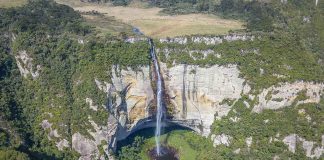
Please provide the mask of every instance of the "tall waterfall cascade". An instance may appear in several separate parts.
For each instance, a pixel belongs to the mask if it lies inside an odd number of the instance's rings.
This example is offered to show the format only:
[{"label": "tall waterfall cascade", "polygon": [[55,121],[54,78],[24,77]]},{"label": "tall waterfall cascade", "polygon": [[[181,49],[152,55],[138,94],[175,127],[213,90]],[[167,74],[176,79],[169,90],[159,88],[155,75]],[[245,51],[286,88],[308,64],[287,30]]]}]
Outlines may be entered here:
[{"label": "tall waterfall cascade", "polygon": [[163,114],[163,95],[162,78],[160,72],[159,64],[157,59],[155,51],[155,47],[152,39],[149,39],[149,43],[151,47],[150,52],[151,57],[154,64],[155,71],[156,77],[156,97],[157,101],[156,118],[156,128],[155,133],[156,149],[157,155],[161,155],[160,135],[161,133],[161,125]]}]

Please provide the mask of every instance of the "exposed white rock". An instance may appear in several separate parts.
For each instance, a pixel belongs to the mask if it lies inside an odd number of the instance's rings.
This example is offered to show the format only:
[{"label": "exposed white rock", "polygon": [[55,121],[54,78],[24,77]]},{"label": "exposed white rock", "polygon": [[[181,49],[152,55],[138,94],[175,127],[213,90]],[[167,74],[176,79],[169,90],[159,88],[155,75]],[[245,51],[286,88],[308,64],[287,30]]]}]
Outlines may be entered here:
[{"label": "exposed white rock", "polygon": [[200,61],[201,59],[205,59],[208,55],[213,54],[218,58],[222,57],[221,56],[220,54],[215,54],[214,50],[209,49],[207,50],[190,50],[189,53],[190,57],[194,59],[195,60],[197,60],[197,58],[192,54],[196,53],[200,53],[204,56],[203,57],[199,57]]},{"label": "exposed white rock", "polygon": [[273,139],[271,136],[269,139],[269,143],[272,143]]},{"label": "exposed white rock", "polygon": [[95,77],[95,82],[99,90],[104,91],[105,93],[109,93],[108,92],[111,87],[111,84],[107,82],[101,82],[97,79]]},{"label": "exposed white rock", "polygon": [[[212,55],[216,57],[216,58],[220,58],[223,56],[219,53],[215,53],[215,51],[211,49],[203,50],[194,50],[182,49],[178,49],[162,48],[163,49],[157,48],[156,51],[157,54],[162,54],[167,58],[169,58],[170,53],[181,54],[189,54],[192,59],[195,60],[201,60],[206,59],[208,55]],[[176,65],[175,63],[174,65]]]},{"label": "exposed white rock", "polygon": [[[108,118],[107,131],[107,139],[108,145],[111,145],[112,147],[116,146],[117,145],[116,136],[118,135],[115,135],[117,131],[118,126],[118,122],[114,116],[110,115]],[[113,159],[114,156],[111,154],[111,150],[108,150],[108,147],[105,151],[109,158],[109,159]],[[113,149],[115,148],[113,148],[111,148]]]},{"label": "exposed white rock", "polygon": [[264,69],[260,68],[259,71],[260,69],[260,75],[263,75],[264,73]]},{"label": "exposed white rock", "polygon": [[248,108],[250,108],[250,104],[246,101],[243,101],[244,105]]},{"label": "exposed white rock", "polygon": [[280,78],[286,78],[288,76],[277,74],[271,74],[275,77]]},{"label": "exposed white rock", "polygon": [[228,146],[230,145],[230,140],[233,138],[230,136],[225,134],[217,135],[212,134],[211,137],[212,142],[213,140],[213,146],[215,147],[222,144]]},{"label": "exposed white rock", "polygon": [[[231,108],[228,104],[218,104],[227,98],[234,100],[240,98],[243,90],[243,84],[245,80],[239,77],[240,72],[235,65],[221,66],[214,66],[207,68],[203,68],[193,65],[177,65],[168,69],[165,64],[161,63],[161,70],[163,74],[167,93],[171,98],[170,100],[177,110],[174,116],[178,119],[198,119],[202,121],[203,129],[203,135],[207,136],[210,132],[210,127],[214,121],[215,113],[217,119],[228,114]],[[191,70],[195,70],[195,73],[190,73]]]},{"label": "exposed white rock", "polygon": [[233,122],[238,122],[240,119],[241,118],[235,117],[230,117],[230,120]]},{"label": "exposed white rock", "polygon": [[310,121],[311,123],[312,117],[311,119],[310,115],[306,115],[305,117],[309,123]]},{"label": "exposed white rock", "polygon": [[80,44],[84,44],[84,40],[80,38],[78,40],[79,45]]},{"label": "exposed white rock", "polygon": [[247,137],[245,141],[247,146],[249,148],[250,148],[252,144],[253,140],[253,138],[252,137],[248,137],[248,139]]},{"label": "exposed white rock", "polygon": [[14,42],[16,40],[17,36],[16,34],[12,33],[11,36],[12,38],[10,39]]},{"label": "exposed white rock", "polygon": [[[232,107],[233,106],[229,106],[228,104],[222,104],[224,105],[219,105],[215,113],[216,113],[216,117],[215,115],[216,120],[220,120],[220,119],[228,114]],[[209,116],[208,114],[207,116]],[[206,131],[208,131],[207,129]]]},{"label": "exposed white rock", "polygon": [[227,35],[222,38],[229,42],[241,40],[244,41],[250,40],[253,41],[255,37],[254,36],[244,35],[239,35],[233,34],[235,35]]},{"label": "exposed white rock", "polygon": [[197,43],[204,43],[208,45],[210,45],[221,44],[223,41],[224,40],[220,37],[192,37],[192,42]]},{"label": "exposed white rock", "polygon": [[255,95],[250,94],[248,95],[250,100],[254,100],[255,96]]},{"label": "exposed white rock", "polygon": [[79,133],[74,133],[72,137],[72,148],[80,154],[82,156],[78,159],[81,160],[81,159],[84,160],[97,159],[99,158],[99,152],[97,146],[95,142],[86,138],[82,135]]},{"label": "exposed white rock", "polygon": [[[53,140],[53,138],[59,138],[62,136],[58,133],[57,129],[53,129],[52,127],[52,123],[51,123],[47,120],[43,120],[41,124],[40,124],[43,129],[43,130],[48,131],[47,137],[49,140]],[[61,142],[56,142],[57,145],[56,145],[58,148],[59,149],[65,146],[63,145],[66,144],[62,142],[60,143]]]},{"label": "exposed white rock", "polygon": [[61,137],[58,133],[57,129],[52,130],[52,128],[49,134],[50,137],[54,137],[58,138]]},{"label": "exposed white rock", "polygon": [[125,42],[132,43],[138,42],[141,41],[146,41],[147,39],[148,38],[140,37],[129,37],[131,38],[127,38],[125,41]]},{"label": "exposed white rock", "polygon": [[241,149],[239,148],[235,150],[234,149],[233,153],[238,154],[239,154]]},{"label": "exposed white rock", "polygon": [[[287,146],[288,144],[288,149],[293,153],[295,153],[296,149],[297,141],[302,143],[302,147],[305,151],[306,156],[312,158],[320,158],[324,152],[324,148],[323,143],[321,146],[313,148],[316,143],[312,141],[308,141],[301,137],[295,134],[291,134],[284,138],[283,141]],[[322,144],[324,140],[323,134],[322,137]]]},{"label": "exposed white rock", "polygon": [[298,112],[298,114],[305,115],[306,111],[305,113],[305,109],[299,109]]},{"label": "exposed white rock", "polygon": [[277,155],[276,154],[273,158],[273,160],[280,160],[280,157]]},{"label": "exposed white rock", "polygon": [[[128,117],[133,121],[133,125],[139,120],[146,117],[148,113],[147,107],[149,104],[154,98],[153,89],[152,91],[150,76],[150,71],[148,66],[144,67],[142,67],[136,72],[129,68],[126,70],[120,70],[119,72],[119,68],[116,68],[112,70],[112,75],[113,75],[112,79],[113,85],[116,91],[121,91],[128,87],[127,94],[126,93],[127,109],[128,113],[124,114]],[[117,100],[121,102],[121,99]],[[126,122],[126,117],[124,118]]]},{"label": "exposed white rock", "polygon": [[98,106],[96,105],[94,105],[94,103],[92,99],[90,98],[86,98],[86,103],[88,103],[90,108],[91,109],[95,111],[99,110],[98,109]]},{"label": "exposed white rock", "polygon": [[306,141],[305,139],[298,137],[300,139],[298,140],[302,142],[302,146],[303,148],[306,152],[306,156],[308,157],[312,157],[312,152],[311,154],[314,144],[314,142],[310,141]]},{"label": "exposed white rock", "polygon": [[175,43],[182,44],[186,44],[188,40],[186,37],[178,37],[174,38],[164,38],[160,39],[160,42],[163,43]]},{"label": "exposed white rock", "polygon": [[100,126],[95,123],[91,118],[90,116],[89,119],[90,117],[89,121],[92,126],[94,130],[95,131],[88,130],[89,134],[92,136],[95,141],[93,141],[97,144],[95,145],[101,145],[102,141],[107,141],[108,135],[108,130],[107,126]]},{"label": "exposed white rock", "polygon": [[44,130],[50,128],[51,128],[52,124],[47,121],[49,120],[43,120],[41,124],[41,126]]},{"label": "exposed white rock", "polygon": [[281,0],[281,3],[286,4],[287,4],[287,0]]},{"label": "exposed white rock", "polygon": [[21,50],[23,51],[19,51],[17,55],[15,57],[18,68],[22,76],[23,74],[24,78],[28,78],[27,77],[30,73],[31,75],[34,79],[38,77],[41,70],[41,66],[40,65],[36,65],[36,72],[35,70],[34,72],[35,68],[32,66],[34,66],[32,62],[34,60],[27,54],[26,50]]},{"label": "exposed white rock", "polygon": [[[213,37],[209,37],[205,36],[206,37],[200,36],[192,37],[191,40],[191,42],[196,43],[204,43],[208,45],[214,45],[223,43],[225,41],[229,42],[241,40],[244,41],[251,40],[252,42],[255,38],[256,37],[252,36],[244,34],[232,34],[234,35],[217,36]],[[177,37],[175,38],[168,38],[160,39],[160,43],[174,43],[183,44],[187,44],[188,40],[186,37]]]},{"label": "exposed white rock", "polygon": [[[320,96],[324,89],[324,84],[322,83],[318,83],[306,82],[298,81],[300,82],[289,83],[285,83],[281,84],[278,86],[273,86],[269,88],[263,90],[261,94],[258,95],[259,100],[259,104],[255,106],[254,105],[253,111],[258,113],[262,112],[263,109],[277,109],[282,108],[286,106],[290,106],[295,100],[297,98],[297,94],[301,91],[304,90],[308,91],[306,93],[308,99],[301,101],[297,102],[297,104],[310,103],[319,103],[320,99]],[[271,92],[271,97],[273,97],[269,100],[266,100],[266,95],[267,97],[268,92]],[[282,99],[281,101],[277,101],[276,99]]]},{"label": "exposed white rock", "polygon": [[288,144],[288,150],[293,153],[295,153],[296,147],[296,134],[292,134],[288,136],[283,139],[283,144],[284,142],[287,146]]},{"label": "exposed white rock", "polygon": [[302,141],[302,146],[306,153],[306,156],[312,158],[320,158],[321,156],[324,152],[324,147],[323,145],[318,147],[314,148],[314,154],[312,153],[313,149],[313,147],[316,143],[312,141],[308,141],[303,138],[299,137],[298,138],[298,139],[301,143]]},{"label": "exposed white rock", "polygon": [[247,94],[251,91],[251,87],[247,84],[245,84],[243,88],[243,94]]},{"label": "exposed white rock", "polygon": [[69,147],[69,143],[66,139],[64,139],[62,140],[58,141],[60,142],[56,142],[56,147],[57,145],[58,150],[62,151],[63,149]]}]

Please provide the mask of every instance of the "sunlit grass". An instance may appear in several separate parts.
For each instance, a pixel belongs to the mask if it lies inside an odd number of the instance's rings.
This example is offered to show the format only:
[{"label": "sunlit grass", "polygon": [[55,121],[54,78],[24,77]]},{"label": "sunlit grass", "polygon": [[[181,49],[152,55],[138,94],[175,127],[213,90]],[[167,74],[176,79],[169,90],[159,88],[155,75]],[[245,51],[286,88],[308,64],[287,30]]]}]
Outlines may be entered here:
[{"label": "sunlit grass", "polygon": [[27,0],[0,0],[0,8],[8,8],[13,7],[20,6],[27,3]]},{"label": "sunlit grass", "polygon": [[[161,9],[155,7],[147,8],[147,5],[140,3],[133,3],[128,7],[115,7],[111,5],[107,4],[88,3],[84,3],[78,2],[74,0],[69,1],[65,0],[55,0],[61,3],[70,5],[72,7],[76,10],[85,12],[90,11],[97,11],[103,14],[108,17],[113,17],[117,20],[123,23],[139,28],[144,34],[154,38],[159,38],[181,36],[185,35],[202,34],[211,34],[215,35],[226,34],[231,30],[242,29],[244,24],[243,22],[235,20],[223,19],[215,15],[201,14],[175,15],[176,16],[165,15],[160,13]],[[101,27],[101,29],[105,30],[105,27]],[[96,24],[96,22],[94,21],[91,23]]]},{"label": "sunlit grass", "polygon": [[[168,145],[175,148],[178,152],[180,156],[180,160],[194,160],[198,154],[196,150],[190,146],[189,142],[187,141],[185,137],[192,136],[200,136],[195,133],[190,131],[180,130],[176,130],[178,131],[173,131],[166,134],[161,135],[161,143],[165,145]],[[149,150],[155,147],[155,141],[154,137],[150,138],[145,140],[141,154],[141,157],[145,160],[149,160],[148,154],[147,154]],[[198,137],[201,138],[203,137]]]}]

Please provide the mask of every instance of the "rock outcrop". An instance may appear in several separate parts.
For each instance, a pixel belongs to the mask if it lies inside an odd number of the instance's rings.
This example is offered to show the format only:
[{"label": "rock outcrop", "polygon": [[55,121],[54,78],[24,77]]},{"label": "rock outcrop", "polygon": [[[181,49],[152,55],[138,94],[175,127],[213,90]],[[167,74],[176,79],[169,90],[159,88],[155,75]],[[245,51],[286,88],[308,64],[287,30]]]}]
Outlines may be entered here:
[{"label": "rock outcrop", "polygon": [[230,145],[230,141],[232,138],[233,137],[224,134],[218,135],[213,135],[215,134],[211,135],[211,139],[213,142],[213,146],[215,147],[222,144],[226,146],[229,146]]},{"label": "rock outcrop", "polygon": [[82,156],[78,159],[81,160],[99,159],[98,155],[99,154],[97,146],[95,142],[91,140],[90,140],[81,134],[79,133],[74,133],[72,137],[72,148],[80,154]]},{"label": "rock outcrop", "polygon": [[25,79],[30,74],[34,80],[36,78],[39,76],[41,70],[41,66],[40,65],[36,65],[36,68],[32,62],[33,60],[27,53],[25,50],[21,50],[23,51],[19,51],[17,55],[15,57],[17,65],[21,74]]},{"label": "rock outcrop", "polygon": [[208,45],[215,45],[223,43],[224,41],[229,42],[241,40],[244,41],[251,40],[252,42],[255,38],[255,36],[243,34],[242,35],[234,34],[233,35],[215,36],[209,36],[211,37],[203,36],[205,37],[199,36],[194,36],[190,38],[184,37],[169,38],[161,39],[160,40],[161,43],[173,43],[182,44],[186,44],[190,42],[195,43],[204,43]]},{"label": "rock outcrop", "polygon": [[[297,82],[293,83],[288,83],[280,84],[277,86],[273,86],[269,88],[263,90],[257,97],[260,103],[255,106],[254,105],[253,111],[259,113],[263,111],[261,110],[268,109],[278,109],[283,108],[283,107],[292,105],[295,101],[296,104],[311,103],[319,103],[320,99],[321,96],[324,90],[324,85],[323,83],[301,82]],[[299,93],[304,94],[302,99],[298,99],[298,97]]]},{"label": "rock outcrop", "polygon": [[290,152],[294,153],[296,152],[296,148],[299,143],[301,143],[302,147],[304,150],[307,157],[312,158],[320,158],[324,152],[324,135],[322,135],[322,144],[317,144],[317,147],[314,147],[316,143],[317,142],[309,141],[308,141],[301,137],[295,134],[291,134],[287,136],[281,141],[287,145]]},{"label": "rock outcrop", "polygon": [[202,129],[202,134],[206,136],[210,133],[210,126],[214,121],[215,115],[217,119],[228,114],[231,108],[228,104],[220,104],[225,99],[235,100],[241,97],[240,95],[243,91],[244,86],[243,84],[245,80],[239,77],[239,71],[235,65],[221,66],[213,66],[209,68],[203,68],[191,65],[177,65],[168,69],[165,64],[161,64],[162,72],[164,76],[165,86],[168,94],[171,98],[171,104],[176,108],[174,116],[177,119],[197,119],[202,121],[203,131]]}]

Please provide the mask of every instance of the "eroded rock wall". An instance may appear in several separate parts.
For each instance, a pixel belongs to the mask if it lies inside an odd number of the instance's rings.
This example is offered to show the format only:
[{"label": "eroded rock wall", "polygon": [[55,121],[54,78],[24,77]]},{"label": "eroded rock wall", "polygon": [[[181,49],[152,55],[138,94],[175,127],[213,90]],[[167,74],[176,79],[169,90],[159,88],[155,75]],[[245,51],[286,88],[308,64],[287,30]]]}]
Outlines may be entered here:
[{"label": "eroded rock wall", "polygon": [[174,117],[177,119],[197,119],[202,121],[203,131],[202,129],[202,134],[206,136],[210,133],[210,127],[215,118],[220,118],[228,113],[231,108],[228,104],[220,104],[225,99],[235,100],[241,97],[241,92],[248,92],[249,89],[244,91],[244,86],[243,84],[245,80],[239,77],[239,71],[236,65],[220,66],[214,66],[207,68],[202,68],[198,66],[190,65],[177,65],[167,69],[166,64],[162,64],[162,71],[164,78],[167,93],[171,98],[171,103],[176,109]]}]

